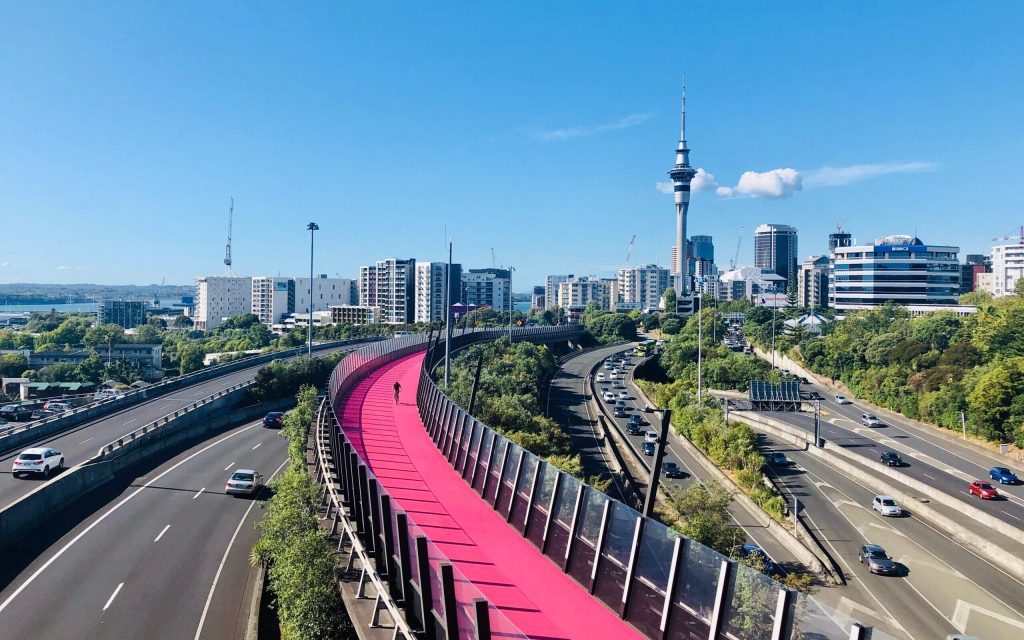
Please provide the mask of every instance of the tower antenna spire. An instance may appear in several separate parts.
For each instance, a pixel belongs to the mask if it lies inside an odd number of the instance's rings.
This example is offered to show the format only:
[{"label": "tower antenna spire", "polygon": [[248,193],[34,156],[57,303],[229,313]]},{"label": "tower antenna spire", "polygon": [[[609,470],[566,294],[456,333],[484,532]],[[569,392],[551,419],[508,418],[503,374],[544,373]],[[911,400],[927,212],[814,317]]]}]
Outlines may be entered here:
[{"label": "tower antenna spire", "polygon": [[681,110],[681,129],[680,140],[682,145],[685,149],[685,132],[686,110],[686,86],[685,71],[683,72],[682,85]]},{"label": "tower antenna spire", "polygon": [[232,236],[233,208],[233,195],[230,199],[228,226],[228,231],[226,249],[224,261],[225,267],[225,273],[228,277],[232,275],[232,258],[231,254]]}]

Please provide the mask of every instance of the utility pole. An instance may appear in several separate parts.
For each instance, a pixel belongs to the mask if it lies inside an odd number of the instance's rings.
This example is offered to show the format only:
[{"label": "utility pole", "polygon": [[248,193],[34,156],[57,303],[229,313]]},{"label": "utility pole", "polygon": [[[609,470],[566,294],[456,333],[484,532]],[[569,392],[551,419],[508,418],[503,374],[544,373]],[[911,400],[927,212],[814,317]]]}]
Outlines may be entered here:
[{"label": "utility pole", "polygon": [[651,468],[647,491],[643,507],[643,513],[645,517],[652,517],[657,492],[659,484],[665,449],[667,445],[667,441],[671,414],[671,409],[664,409],[662,412],[662,418],[660,428],[660,436],[658,442],[654,463]]},{"label": "utility pole", "polygon": [[960,420],[962,428],[963,435],[963,439],[967,440],[966,439],[966,429],[965,414],[962,410],[960,413]]},{"label": "utility pole", "polygon": [[774,370],[776,366],[775,361],[775,346],[776,324],[776,319],[777,305],[773,299],[773,303],[772,307],[773,309],[772,318],[772,369]]},{"label": "utility pole", "polygon": [[700,301],[700,308],[698,311],[698,367],[697,394],[698,406],[702,400],[702,318],[703,314],[702,311],[703,301],[701,296],[696,299]]},{"label": "utility pole", "polygon": [[313,326],[313,321],[314,295],[313,291],[314,277],[314,232],[320,229],[316,222],[309,222],[306,229],[310,231],[311,236],[310,253],[310,291],[309,314],[308,339],[308,356],[311,361],[312,358]]},{"label": "utility pole", "polygon": [[821,447],[820,428],[820,400],[815,400],[815,411],[814,434],[814,443],[816,447]]},{"label": "utility pole", "polygon": [[451,318],[451,295],[452,253],[452,242],[449,238],[449,258],[445,275],[445,293],[444,297],[445,315],[445,328],[446,332],[445,347],[444,386],[445,391],[449,390],[450,356],[450,342],[452,333]]},{"label": "utility pole", "polygon": [[512,342],[513,320],[513,299],[511,282],[512,282],[511,274],[515,271],[515,267],[509,266],[509,281],[508,279],[509,286],[509,341],[511,346]]}]

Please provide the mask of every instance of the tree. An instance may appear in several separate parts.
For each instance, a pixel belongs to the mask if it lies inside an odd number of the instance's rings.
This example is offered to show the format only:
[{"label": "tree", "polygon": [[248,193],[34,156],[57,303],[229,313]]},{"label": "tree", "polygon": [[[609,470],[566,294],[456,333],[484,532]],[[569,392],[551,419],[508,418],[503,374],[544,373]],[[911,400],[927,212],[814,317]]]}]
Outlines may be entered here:
[{"label": "tree", "polygon": [[7,353],[5,354],[0,354],[0,377],[18,377],[22,371],[26,369],[28,364],[27,359],[21,353]]},{"label": "tree", "polygon": [[103,380],[105,371],[105,360],[99,355],[94,353],[88,357],[77,366],[77,378],[84,381],[88,381],[98,383]]},{"label": "tree", "polygon": [[92,327],[85,332],[83,339],[84,344],[95,349],[105,348],[109,350],[113,344],[119,344],[125,342],[124,329],[118,325],[114,324],[105,324]]},{"label": "tree", "polygon": [[158,344],[162,342],[162,335],[160,330],[151,324],[145,324],[136,327],[133,337],[133,342],[140,344]]},{"label": "tree", "polygon": [[181,315],[174,318],[173,322],[173,326],[178,329],[184,329],[191,328],[194,324],[191,318],[185,315]]},{"label": "tree", "polygon": [[674,313],[678,310],[677,301],[677,294],[674,288],[668,287],[662,295],[662,300],[664,304],[664,311]]},{"label": "tree", "polygon": [[1020,296],[1024,296],[1024,278],[1020,278],[1015,282],[1014,291],[1015,295]]},{"label": "tree", "polygon": [[205,354],[201,345],[193,342],[189,342],[179,346],[178,351],[180,373],[183,375],[202,368]]},{"label": "tree", "polygon": [[77,369],[74,365],[63,363],[52,364],[39,370],[38,375],[39,380],[46,382],[75,382],[80,381]]},{"label": "tree", "polygon": [[681,320],[677,317],[671,317],[662,320],[660,327],[662,332],[668,335],[674,335],[679,333],[683,325]]},{"label": "tree", "polygon": [[706,487],[696,482],[684,489],[667,488],[667,502],[683,522],[675,526],[683,535],[724,555],[728,555],[734,545],[735,533],[733,529],[728,511],[732,498],[727,491],[713,481],[709,481]]}]

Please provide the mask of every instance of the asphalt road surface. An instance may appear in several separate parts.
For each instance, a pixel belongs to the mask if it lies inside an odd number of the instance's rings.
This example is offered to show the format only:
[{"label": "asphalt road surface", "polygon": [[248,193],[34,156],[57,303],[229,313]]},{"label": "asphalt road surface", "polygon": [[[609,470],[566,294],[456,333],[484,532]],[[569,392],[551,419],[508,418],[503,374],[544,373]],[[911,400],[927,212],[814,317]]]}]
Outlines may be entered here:
[{"label": "asphalt road surface", "polygon": [[250,577],[249,553],[258,536],[253,524],[263,515],[257,503],[268,496],[265,489],[258,500],[224,495],[224,483],[235,468],[257,469],[268,479],[282,468],[287,456],[285,439],[257,422],[224,432],[185,451],[139,477],[95,511],[20,570],[0,592],[0,626],[4,638],[45,638],[49,640],[145,638],[149,640],[216,639],[242,638],[248,614]]}]

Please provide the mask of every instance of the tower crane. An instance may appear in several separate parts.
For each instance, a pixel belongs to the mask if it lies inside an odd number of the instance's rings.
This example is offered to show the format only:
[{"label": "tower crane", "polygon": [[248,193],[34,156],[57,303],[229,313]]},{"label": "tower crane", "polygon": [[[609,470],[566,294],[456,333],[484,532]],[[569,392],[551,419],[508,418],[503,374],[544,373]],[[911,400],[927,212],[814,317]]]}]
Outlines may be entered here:
[{"label": "tower crane", "polygon": [[745,227],[741,225],[739,236],[737,242],[736,249],[734,255],[730,261],[730,271],[736,268],[737,263]]},{"label": "tower crane", "polygon": [[230,276],[232,275],[232,258],[231,254],[232,236],[233,202],[233,197],[231,197],[229,209],[228,230],[225,258],[224,257],[225,271],[225,275]]},{"label": "tower crane", "polygon": [[633,234],[627,248],[627,251],[625,257],[625,264],[628,265],[631,256],[631,252],[636,238],[636,234]]},{"label": "tower crane", "polygon": [[494,249],[492,246],[491,250],[492,258],[492,268],[496,268],[496,259]]}]

